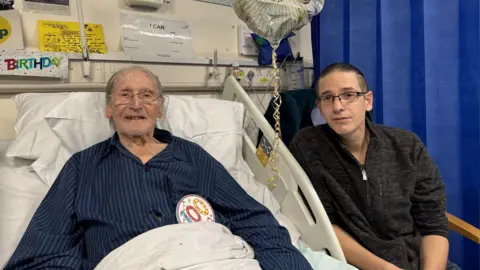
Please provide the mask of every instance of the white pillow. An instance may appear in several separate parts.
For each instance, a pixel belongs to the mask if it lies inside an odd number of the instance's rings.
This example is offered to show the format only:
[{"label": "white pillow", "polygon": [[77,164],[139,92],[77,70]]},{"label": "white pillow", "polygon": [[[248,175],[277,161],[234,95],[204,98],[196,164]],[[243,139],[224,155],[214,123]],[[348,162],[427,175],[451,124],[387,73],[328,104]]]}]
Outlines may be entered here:
[{"label": "white pillow", "polygon": [[[174,135],[195,142],[203,147],[229,170],[234,173],[237,159],[241,157],[243,127],[242,129],[244,111],[243,104],[235,102],[204,98],[197,98],[181,96],[166,96],[164,106],[164,117],[157,122],[157,127],[169,130]],[[73,93],[44,117],[48,125],[60,140],[62,145],[68,153],[72,154],[78,152],[107,139],[113,135],[114,131],[111,126],[108,119],[104,116],[106,104],[104,93],[87,93]],[[44,168],[56,168],[60,166],[44,165],[39,164],[53,162],[57,158],[52,154],[44,157],[35,165]],[[53,183],[54,179],[43,179],[48,183]],[[55,173],[46,174],[41,175],[55,175]]]},{"label": "white pillow", "polygon": [[205,98],[196,98],[188,96],[167,96],[165,99],[165,117],[171,132],[176,136],[184,138],[192,138],[196,136],[207,134],[243,134],[243,129],[244,109],[243,104],[231,101],[226,101],[217,99]]},{"label": "white pillow", "polygon": [[[197,98],[182,96],[166,96],[164,106],[164,117],[157,122],[157,127],[171,131],[173,135],[195,142],[200,145],[215,158],[220,161],[231,174],[235,176],[237,159],[241,158],[244,108],[242,103],[205,98]],[[73,154],[111,137],[114,132],[108,120],[104,115],[106,105],[104,93],[73,93],[44,117],[46,121],[52,130],[60,140],[63,148],[69,153]],[[54,162],[56,157],[49,155],[44,157],[35,165],[50,169],[64,166],[39,165],[48,162]],[[43,179],[48,183],[53,183],[54,179]],[[46,174],[41,175],[55,175],[55,173]]]},{"label": "white pillow", "polygon": [[[243,135],[243,105],[239,103],[205,98],[196,98],[180,96],[166,96],[164,109],[165,117],[157,121],[157,127],[171,131],[176,136],[192,140],[201,140],[200,136],[207,134],[230,134]],[[110,125],[109,120],[104,116],[105,110],[105,94],[100,93],[73,93],[66,99],[47,114],[45,118],[48,125],[61,141],[63,146],[71,153],[75,153],[111,137],[114,132]],[[226,141],[224,151],[231,148]],[[241,136],[235,139],[241,144]]]},{"label": "white pillow", "polygon": [[59,143],[49,151],[45,153],[32,164],[30,166],[31,169],[36,172],[39,177],[46,183],[48,187],[51,187],[65,164],[70,158],[73,155],[64,147]]},{"label": "white pillow", "polygon": [[7,150],[6,156],[11,157],[16,157],[35,160],[51,147],[59,142],[45,121],[44,116],[57,105],[68,97],[69,93],[27,93],[14,96],[13,99],[16,104],[17,112],[17,117],[15,126],[16,138],[12,143]]},{"label": "white pillow", "polygon": [[16,95],[12,98],[16,105],[17,113],[15,129],[17,136],[21,130],[33,120],[39,120],[62,101],[68,97],[69,93],[63,92],[65,93],[25,93]]},{"label": "white pillow", "polygon": [[243,104],[235,102],[206,98],[196,98],[185,96],[168,96],[165,101],[165,122],[167,123],[169,131],[174,135],[194,142],[198,144],[223,165],[230,173],[234,178],[237,170],[237,160],[242,159],[242,141],[243,129],[244,109]]},{"label": "white pillow", "polygon": [[[49,187],[53,184],[64,165],[73,154],[105,140],[111,137],[114,133],[109,121],[105,116],[105,109],[106,105],[105,94],[101,92],[83,93],[71,93],[66,99],[51,110],[45,117],[46,126],[58,141],[58,145],[56,144],[51,147],[53,150],[43,155],[30,166],[41,178]],[[157,125],[161,127],[164,120],[158,120]]]},{"label": "white pillow", "polygon": [[114,131],[105,115],[106,102],[104,93],[98,92],[92,93],[82,92],[80,93],[71,93],[71,95],[48,113],[45,117],[47,124],[60,140],[63,146],[69,152],[73,154],[96,144],[109,138],[113,135]]}]

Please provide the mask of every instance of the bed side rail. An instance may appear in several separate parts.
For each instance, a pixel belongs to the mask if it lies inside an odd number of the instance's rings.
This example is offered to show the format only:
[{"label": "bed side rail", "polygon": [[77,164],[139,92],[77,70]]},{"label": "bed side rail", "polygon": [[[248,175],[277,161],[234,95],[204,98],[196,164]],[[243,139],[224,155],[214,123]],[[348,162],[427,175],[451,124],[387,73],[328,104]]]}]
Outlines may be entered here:
[{"label": "bed side rail", "polygon": [[[331,256],[342,261],[346,261],[341,247],[331,224],[321,202],[314,189],[308,177],[283,142],[279,142],[279,162],[278,167],[280,176],[277,180],[280,184],[272,191],[281,205],[282,213],[290,219],[295,225],[302,235],[302,240],[314,250],[318,250],[326,247]],[[259,128],[270,142],[273,142],[275,133],[267,121],[240,84],[236,81],[234,77],[228,76],[225,83],[221,99],[242,102]],[[255,147],[248,136],[244,136],[244,142],[248,144],[244,146],[251,150],[244,152],[244,156],[251,166],[252,159],[256,159],[257,165],[253,164],[252,170],[256,175],[257,180],[265,184],[271,174],[271,170],[267,167],[263,167],[255,157],[249,157],[245,156],[255,154]],[[313,213],[315,219],[312,218],[308,209],[301,197],[298,188],[301,189]],[[297,211],[297,204],[302,211]],[[266,170],[270,171],[268,175],[264,172]],[[262,170],[260,177],[257,173]],[[319,238],[323,243],[318,243]],[[276,189],[281,189],[277,193]],[[285,192],[281,191],[286,188]]]}]

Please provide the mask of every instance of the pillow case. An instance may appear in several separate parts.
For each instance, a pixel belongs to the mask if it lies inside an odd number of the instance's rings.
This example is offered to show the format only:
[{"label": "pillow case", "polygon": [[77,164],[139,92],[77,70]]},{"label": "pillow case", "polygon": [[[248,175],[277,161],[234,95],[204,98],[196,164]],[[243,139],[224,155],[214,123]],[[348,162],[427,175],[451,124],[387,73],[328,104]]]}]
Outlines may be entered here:
[{"label": "pillow case", "polygon": [[44,116],[51,110],[69,96],[69,93],[27,93],[17,95],[13,97],[17,110],[17,115],[15,127],[16,138],[12,143],[7,150],[6,156],[11,157],[16,157],[35,160],[39,158],[42,154],[54,145],[59,143],[59,141],[46,123]]},{"label": "pillow case", "polygon": [[70,158],[72,155],[60,142],[53,146],[50,151],[43,153],[41,157],[37,159],[34,163],[30,165],[31,170],[33,170],[42,180],[48,187],[51,187],[65,164]]},{"label": "pillow case", "polygon": [[197,98],[189,96],[166,96],[164,106],[164,117],[171,132],[176,136],[184,138],[191,138],[206,134],[243,134],[243,127],[244,109],[243,104],[237,102],[208,98]]},{"label": "pillow case", "polygon": [[16,95],[12,98],[16,105],[17,109],[17,115],[15,129],[17,136],[23,128],[27,125],[33,120],[39,120],[62,101],[68,97],[70,93],[66,92],[59,93],[25,93]]},{"label": "pillow case", "polygon": [[101,92],[81,92],[77,93],[72,93],[63,101],[45,115],[45,120],[48,125],[61,142],[62,146],[69,152],[73,154],[77,152],[85,149],[110,137],[114,134],[114,130],[111,126],[109,120],[105,116],[105,108],[106,106],[105,93]]},{"label": "pillow case", "polygon": [[220,162],[236,180],[235,173],[237,170],[237,160],[242,159],[242,143],[243,129],[244,109],[243,104],[237,102],[206,98],[197,98],[186,96],[170,96],[165,99],[164,118],[165,124],[173,135],[189,140],[198,144],[211,155]]},{"label": "pillow case", "polygon": [[[157,121],[157,127],[169,131],[174,135],[196,143],[201,146],[215,158],[235,177],[238,170],[236,166],[237,159],[242,157],[242,143],[244,107],[241,103],[205,98],[196,98],[185,96],[165,96],[164,109],[164,116]],[[59,140],[61,144],[35,162],[32,167],[42,178],[47,184],[51,185],[61,169],[71,155],[109,138],[114,134],[114,130],[111,126],[109,120],[104,116],[106,104],[105,94],[100,92],[84,92],[80,93],[72,93],[62,102],[50,111],[45,117],[45,121]]]},{"label": "pillow case", "polygon": [[[157,121],[157,127],[170,131],[173,135],[201,143],[203,135],[222,134],[241,135],[235,139],[241,146],[241,136],[243,132],[243,105],[239,103],[205,98],[197,98],[181,96],[166,96],[164,106],[164,116]],[[105,94],[100,92],[96,93],[73,93],[45,116],[45,121],[59,139],[64,147],[72,154],[85,149],[112,136],[114,131],[105,115]],[[225,142],[223,152],[230,147]]]}]

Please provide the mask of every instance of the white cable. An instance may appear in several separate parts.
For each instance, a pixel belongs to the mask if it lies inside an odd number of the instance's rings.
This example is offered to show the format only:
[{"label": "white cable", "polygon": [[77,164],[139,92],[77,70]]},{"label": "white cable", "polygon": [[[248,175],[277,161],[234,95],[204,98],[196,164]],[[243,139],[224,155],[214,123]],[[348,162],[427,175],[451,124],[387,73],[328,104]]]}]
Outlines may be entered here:
[{"label": "white cable", "polygon": [[80,32],[82,45],[82,55],[84,60],[88,60],[88,53],[86,37],[85,32],[85,25],[84,21],[82,4],[82,0],[76,0],[78,17],[79,23]]}]

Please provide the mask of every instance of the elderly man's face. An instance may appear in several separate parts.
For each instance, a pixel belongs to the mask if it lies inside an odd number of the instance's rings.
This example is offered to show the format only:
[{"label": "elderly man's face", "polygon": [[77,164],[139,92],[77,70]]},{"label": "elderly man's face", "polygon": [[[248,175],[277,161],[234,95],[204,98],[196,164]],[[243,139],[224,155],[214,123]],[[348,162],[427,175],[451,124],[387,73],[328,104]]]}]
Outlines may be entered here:
[{"label": "elderly man's face", "polygon": [[126,73],[116,79],[110,101],[107,106],[106,111],[106,117],[113,120],[115,126],[118,133],[127,136],[144,136],[153,132],[157,118],[160,118],[162,114],[161,110],[162,104],[157,87],[153,81],[142,71],[135,70]]}]

